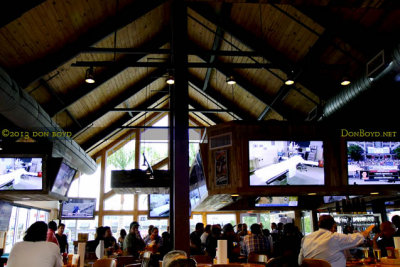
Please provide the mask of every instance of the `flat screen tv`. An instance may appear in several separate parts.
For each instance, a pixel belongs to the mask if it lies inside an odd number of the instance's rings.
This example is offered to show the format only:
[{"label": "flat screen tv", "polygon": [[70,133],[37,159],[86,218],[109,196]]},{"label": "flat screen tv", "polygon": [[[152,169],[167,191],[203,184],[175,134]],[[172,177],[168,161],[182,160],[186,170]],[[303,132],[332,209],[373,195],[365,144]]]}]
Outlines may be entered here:
[{"label": "flat screen tv", "polygon": [[249,141],[249,179],[250,186],[271,186],[294,185],[324,185],[325,181],[324,169],[323,146],[323,141],[284,141],[265,140],[261,141]]},{"label": "flat screen tv", "polygon": [[400,184],[399,173],[400,159],[398,159],[396,151],[400,150],[400,142],[376,141],[347,141],[347,162],[348,184],[351,185],[387,185]]},{"label": "flat screen tv", "polygon": [[94,213],[96,208],[96,199],[94,198],[70,198],[66,201],[62,201],[61,212],[61,219],[94,219],[95,217]]},{"label": "flat screen tv", "polygon": [[298,205],[298,197],[296,196],[266,196],[262,197],[257,197],[255,203],[255,207],[297,207]]},{"label": "flat screen tv", "polygon": [[40,156],[36,156],[26,155],[20,154],[22,155],[0,155],[0,190],[8,191],[31,190],[44,190],[44,167],[43,169],[44,158]]},{"label": "flat screen tv", "polygon": [[53,184],[51,189],[51,193],[54,193],[62,196],[66,196],[66,195],[74,177],[77,171],[64,162],[61,162],[60,166],[57,173]]},{"label": "flat screen tv", "polygon": [[170,203],[170,195],[168,194],[149,194],[148,200],[149,202],[149,217],[152,218],[165,218],[169,217]]}]

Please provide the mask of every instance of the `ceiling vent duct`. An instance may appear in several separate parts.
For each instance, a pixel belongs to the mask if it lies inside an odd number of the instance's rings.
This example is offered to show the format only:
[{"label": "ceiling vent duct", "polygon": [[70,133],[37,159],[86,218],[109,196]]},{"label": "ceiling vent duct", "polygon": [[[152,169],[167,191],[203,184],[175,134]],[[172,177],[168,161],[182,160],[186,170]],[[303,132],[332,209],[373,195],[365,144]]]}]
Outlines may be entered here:
[{"label": "ceiling vent duct", "polygon": [[391,62],[387,64],[384,64],[384,53],[382,52],[375,57],[370,62],[368,73],[350,85],[346,87],[340,92],[335,96],[328,100],[323,108],[322,116],[317,120],[321,121],[330,116],[334,113],[338,111],[357,97],[364,92],[374,87],[377,83],[385,78],[392,76],[395,80],[395,76],[399,74],[400,66],[400,44],[398,44],[393,51],[391,55]]},{"label": "ceiling vent duct", "polygon": [[43,109],[33,98],[17,85],[17,83],[0,67],[0,113],[16,126],[28,131],[32,131],[46,133],[47,137],[53,144],[52,158],[63,157],[70,163],[72,167],[77,169],[82,172],[87,174],[91,174],[95,172],[97,165],[93,159],[74,141],[69,137],[67,135],[59,125],[55,123]]}]

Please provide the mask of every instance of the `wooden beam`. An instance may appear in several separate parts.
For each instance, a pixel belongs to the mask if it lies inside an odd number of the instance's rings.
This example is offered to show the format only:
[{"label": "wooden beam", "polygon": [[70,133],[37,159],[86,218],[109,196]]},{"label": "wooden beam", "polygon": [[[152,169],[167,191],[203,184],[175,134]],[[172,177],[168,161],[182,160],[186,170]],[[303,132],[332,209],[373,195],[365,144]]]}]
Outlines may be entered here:
[{"label": "wooden beam", "polygon": [[[221,46],[222,40],[221,36],[223,36],[224,32],[222,28],[219,26],[217,26],[216,33],[214,37],[212,49],[210,50],[215,51],[219,50],[220,46]],[[232,5],[232,4],[223,3],[221,9],[220,13],[222,13],[222,17],[228,17],[231,11]],[[204,91],[206,91],[209,85],[210,78],[211,76],[212,68],[208,68],[207,70],[202,89]],[[209,61],[206,62],[213,63],[215,59],[215,55],[211,55]]]},{"label": "wooden beam", "polygon": [[[123,125],[128,122],[132,120],[132,118],[129,114],[125,114],[125,115],[109,126],[104,130],[97,134],[87,141],[85,143],[81,144],[81,147],[88,153],[92,147],[102,140],[106,139],[109,136],[115,131],[119,129]],[[165,96],[164,94],[160,95],[161,94],[156,94],[141,104],[136,107],[141,108],[146,108],[150,106],[156,102],[164,98]],[[139,115],[139,113],[134,113],[134,117],[135,116]]]},{"label": "wooden beam", "polygon": [[[73,90],[73,93],[67,95],[63,97],[64,105],[50,105],[45,111],[51,116],[49,117],[53,117],[66,109],[71,105],[92,92],[105,83],[129,67],[129,62],[137,62],[146,56],[141,54],[139,55],[129,55],[117,61],[111,66],[102,72],[100,73],[96,73],[96,82],[93,84],[88,84],[83,81],[78,87]],[[165,28],[164,30],[150,41],[145,43],[139,47],[139,49],[150,48],[158,48],[164,45],[169,41],[169,37]]]},{"label": "wooden beam", "polygon": [[[248,81],[244,78],[239,75],[235,74],[234,70],[226,66],[221,66],[217,68],[217,70],[226,76],[234,75],[235,76],[236,84],[246,90],[261,101],[268,105],[269,107],[271,102],[273,102],[273,98],[272,98],[267,95],[266,94],[264,89],[253,85]],[[298,118],[298,114],[296,114],[292,112],[290,112],[290,110],[279,105],[278,105],[273,108],[276,112],[282,116],[287,119],[293,119]],[[199,57],[203,60],[205,60],[206,59]]]},{"label": "wooden beam", "polygon": [[[223,121],[222,119],[214,114],[203,114],[203,116],[207,117],[207,118],[215,123],[215,124],[222,123]],[[196,109],[200,109],[204,108],[204,107],[193,99],[189,99],[189,105],[190,105]]]},{"label": "wooden beam", "polygon": [[63,48],[53,53],[49,53],[43,58],[41,58],[31,63],[23,65],[12,73],[12,75],[18,82],[20,86],[25,87],[34,81],[40,78],[46,74],[54,70],[72,58],[74,58],[83,48],[91,46],[100,41],[115,31],[127,25],[133,21],[141,17],[165,2],[165,0],[154,0],[152,1],[141,2],[136,1],[129,5],[119,12],[118,16],[113,16],[89,30],[78,39],[77,41],[70,44],[66,44]]},{"label": "wooden beam", "polygon": [[7,1],[7,3],[3,3],[3,7],[0,10],[0,28],[4,27],[5,26],[11,22],[17,19],[26,13],[30,10],[46,1],[44,0],[20,0],[18,1]]},{"label": "wooden beam", "polygon": [[188,106],[189,102],[187,74],[188,74],[187,64],[188,56],[187,52],[188,44],[187,11],[187,6],[184,0],[173,0],[171,5],[172,35],[172,61],[175,73],[175,86],[171,87],[170,100],[171,107],[170,118],[170,146],[171,151],[170,156],[170,169],[173,177],[172,182],[170,202],[170,213],[171,233],[174,250],[182,250],[190,254],[190,243],[187,237],[190,231],[189,218],[190,203],[189,194],[189,168],[188,164],[189,160],[188,149],[189,145],[188,130]]},{"label": "wooden beam", "polygon": [[[47,82],[42,79],[40,79],[39,82],[42,86],[46,88],[48,92],[52,95],[52,97],[56,99],[55,104],[59,106],[65,105],[64,104],[64,102],[55,91]],[[65,110],[68,116],[73,120],[77,127],[82,127],[80,123],[71,113],[67,108],[66,110]]]},{"label": "wooden beam", "polygon": [[200,93],[206,94],[207,95],[225,107],[239,117],[244,120],[250,121],[255,119],[253,117],[249,115],[249,113],[239,107],[234,103],[230,100],[224,97],[219,93],[218,93],[216,89],[209,87],[208,88],[206,92],[203,92],[200,86],[201,86],[201,81],[198,79],[193,75],[189,74],[189,86],[190,86],[194,89]]},{"label": "wooden beam", "polygon": [[112,99],[105,105],[104,105],[99,109],[91,113],[91,115],[81,119],[82,127],[78,128],[70,129],[74,136],[76,134],[81,130],[89,126],[97,120],[103,116],[111,110],[122,103],[127,99],[138,93],[152,82],[158,78],[154,77],[160,77],[165,74],[166,70],[164,69],[157,69],[146,76],[129,88],[123,92],[113,99]]},{"label": "wooden beam", "polygon": [[[286,56],[252,34],[241,26],[236,24],[232,21],[228,19],[222,19],[216,14],[212,8],[206,5],[202,4],[196,4],[189,7],[194,10],[194,11],[212,23],[222,28],[226,32],[232,35],[236,39],[242,43],[246,46],[258,53],[275,67],[277,67],[288,75],[292,72],[295,63],[288,59]],[[306,81],[302,84],[315,94],[320,91],[313,85]],[[280,77],[275,74],[276,77],[281,79],[282,83],[287,77]]]},{"label": "wooden beam", "polygon": [[[339,18],[328,9],[324,8],[317,8],[313,7],[299,6],[297,9],[323,27],[330,33],[328,34],[338,37],[365,55],[367,59],[371,58],[387,44],[393,44],[396,37],[389,33],[386,34],[380,33],[371,27],[366,28],[356,23],[347,22]],[[390,10],[389,6],[384,8]]]}]

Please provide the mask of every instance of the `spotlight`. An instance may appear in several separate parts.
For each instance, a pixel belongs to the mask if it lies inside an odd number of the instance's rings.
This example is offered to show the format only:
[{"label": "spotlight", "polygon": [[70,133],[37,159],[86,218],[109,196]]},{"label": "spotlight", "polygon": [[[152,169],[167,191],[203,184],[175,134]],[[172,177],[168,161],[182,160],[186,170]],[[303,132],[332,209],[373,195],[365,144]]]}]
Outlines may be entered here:
[{"label": "spotlight", "polygon": [[154,180],[155,178],[153,174],[151,174],[149,178],[150,180]]},{"label": "spotlight", "polygon": [[287,74],[287,78],[285,82],[283,83],[286,85],[293,85],[294,83],[294,71],[290,71],[290,72],[291,73]]},{"label": "spotlight", "polygon": [[170,75],[169,75],[166,81],[167,84],[172,85],[175,83],[174,76]]},{"label": "spotlight", "polygon": [[232,85],[236,84],[236,81],[234,77],[233,76],[229,76],[226,80],[226,83],[230,85]]},{"label": "spotlight", "polygon": [[342,79],[344,80],[341,81],[341,85],[344,86],[346,86],[350,84],[352,82],[347,78],[346,77]]},{"label": "spotlight", "polygon": [[287,85],[293,85],[294,84],[294,80],[293,80],[289,78],[284,82],[286,86]]},{"label": "spotlight", "polygon": [[90,84],[95,83],[94,74],[94,72],[93,67],[91,67],[87,69],[86,72],[85,78],[85,82]]}]

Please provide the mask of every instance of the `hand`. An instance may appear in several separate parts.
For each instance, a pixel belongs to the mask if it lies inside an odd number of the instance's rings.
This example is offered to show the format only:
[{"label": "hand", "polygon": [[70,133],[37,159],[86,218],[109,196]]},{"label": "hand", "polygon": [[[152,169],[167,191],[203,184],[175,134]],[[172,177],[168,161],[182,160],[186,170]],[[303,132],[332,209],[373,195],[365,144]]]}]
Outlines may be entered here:
[{"label": "hand", "polygon": [[372,231],[375,226],[376,225],[370,225],[366,230],[362,232],[363,236],[364,236],[364,238],[368,237],[370,232]]}]

